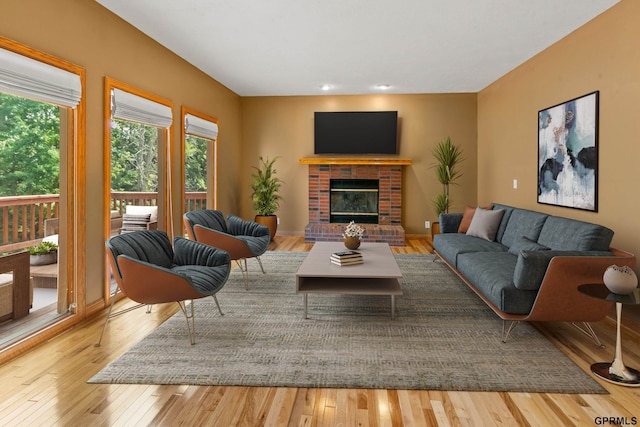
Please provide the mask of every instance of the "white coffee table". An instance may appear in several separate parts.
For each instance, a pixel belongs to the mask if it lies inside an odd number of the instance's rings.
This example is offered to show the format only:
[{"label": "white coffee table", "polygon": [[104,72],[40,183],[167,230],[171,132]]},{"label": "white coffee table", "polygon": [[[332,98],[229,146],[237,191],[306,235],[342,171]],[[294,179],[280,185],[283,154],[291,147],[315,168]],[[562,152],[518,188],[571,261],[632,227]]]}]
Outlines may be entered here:
[{"label": "white coffee table", "polygon": [[364,264],[341,266],[330,263],[330,257],[332,253],[346,250],[342,242],[316,242],[297,272],[296,277],[296,293],[304,294],[304,319],[308,318],[308,293],[329,294],[377,295],[389,295],[391,299],[391,318],[395,319],[395,295],[402,295],[402,290],[398,279],[403,277],[394,257],[387,243],[381,243],[363,242],[357,250],[363,254]]}]

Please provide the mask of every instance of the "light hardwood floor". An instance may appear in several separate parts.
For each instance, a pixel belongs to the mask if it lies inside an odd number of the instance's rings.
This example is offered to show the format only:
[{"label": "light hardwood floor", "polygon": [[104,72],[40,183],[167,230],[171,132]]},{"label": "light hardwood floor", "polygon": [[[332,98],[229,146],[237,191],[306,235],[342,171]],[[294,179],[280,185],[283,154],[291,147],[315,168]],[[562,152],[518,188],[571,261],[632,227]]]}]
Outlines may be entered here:
[{"label": "light hardwood floor", "polygon": [[[588,395],[380,390],[270,388],[134,385],[90,385],[85,382],[107,364],[115,359],[177,311],[174,305],[156,306],[150,315],[139,309],[113,319],[101,347],[94,348],[105,314],[92,318],[0,367],[0,425],[123,426],[161,425],[252,426],[256,425],[293,426],[484,426],[506,425],[541,426],[577,426],[610,425],[615,422],[603,422],[601,417],[616,418],[617,424],[630,425],[640,422],[640,390],[601,382],[610,394]],[[611,360],[616,326],[610,318],[593,326],[607,348],[597,348],[589,338],[566,324],[535,325],[556,345],[588,373],[591,362]],[[623,328],[625,363],[640,369],[640,342],[638,332]],[[303,251],[311,248],[300,237],[278,237],[271,245],[272,250]],[[426,253],[432,250],[427,238],[409,236],[406,247],[392,248],[397,253]],[[119,303],[120,308],[131,303],[125,300]]]}]

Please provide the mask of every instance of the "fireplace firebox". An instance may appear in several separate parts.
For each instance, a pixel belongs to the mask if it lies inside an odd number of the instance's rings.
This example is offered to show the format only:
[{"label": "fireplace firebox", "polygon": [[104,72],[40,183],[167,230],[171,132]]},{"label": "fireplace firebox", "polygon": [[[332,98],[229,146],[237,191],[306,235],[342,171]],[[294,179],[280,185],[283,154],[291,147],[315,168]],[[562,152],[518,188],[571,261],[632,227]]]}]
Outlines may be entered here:
[{"label": "fireplace firebox", "polygon": [[351,221],[366,224],[379,224],[379,180],[375,179],[331,179],[330,184],[330,223],[347,223]]}]

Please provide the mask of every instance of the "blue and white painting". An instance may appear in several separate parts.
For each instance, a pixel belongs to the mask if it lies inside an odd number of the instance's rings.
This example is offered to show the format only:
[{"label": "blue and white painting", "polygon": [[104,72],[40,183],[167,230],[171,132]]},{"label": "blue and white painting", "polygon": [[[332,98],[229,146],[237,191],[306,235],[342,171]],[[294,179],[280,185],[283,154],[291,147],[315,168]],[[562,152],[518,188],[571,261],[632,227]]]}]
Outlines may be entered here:
[{"label": "blue and white painting", "polygon": [[597,211],[597,184],[598,102],[599,92],[597,91],[538,112],[539,127],[538,144],[538,202],[541,203],[593,211]]}]

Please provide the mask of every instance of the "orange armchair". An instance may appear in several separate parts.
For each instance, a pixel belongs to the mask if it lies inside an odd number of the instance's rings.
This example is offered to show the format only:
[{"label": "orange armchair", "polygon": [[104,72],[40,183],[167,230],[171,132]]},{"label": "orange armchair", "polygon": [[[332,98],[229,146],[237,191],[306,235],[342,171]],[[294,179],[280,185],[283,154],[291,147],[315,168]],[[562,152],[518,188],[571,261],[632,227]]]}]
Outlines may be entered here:
[{"label": "orange armchair", "polygon": [[235,260],[242,272],[246,288],[248,288],[248,281],[247,258],[256,258],[264,275],[265,272],[259,257],[267,250],[271,238],[269,229],[265,226],[252,221],[248,221],[234,215],[227,215],[226,220],[221,212],[217,210],[198,210],[184,213],[183,221],[190,239],[227,251],[231,260]]},{"label": "orange armchair", "polygon": [[[179,237],[174,238],[173,245],[164,231],[156,230],[144,230],[113,236],[106,243],[109,260],[118,288],[123,294],[139,304],[135,306],[112,314],[114,297],[98,343],[99,347],[109,319],[113,317],[143,306],[171,302],[177,302],[185,317],[191,344],[195,344],[194,300],[208,296],[212,296],[222,316],[216,293],[226,284],[230,271],[230,258],[227,252],[193,241]],[[189,314],[186,303],[191,300],[191,309]]]}]

